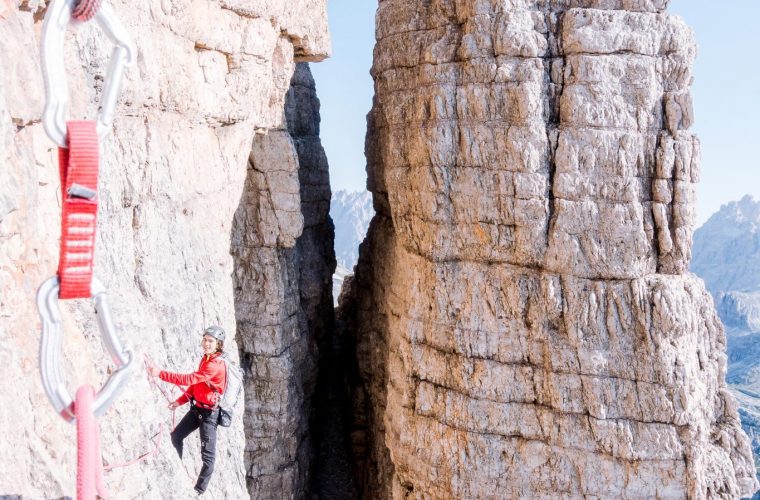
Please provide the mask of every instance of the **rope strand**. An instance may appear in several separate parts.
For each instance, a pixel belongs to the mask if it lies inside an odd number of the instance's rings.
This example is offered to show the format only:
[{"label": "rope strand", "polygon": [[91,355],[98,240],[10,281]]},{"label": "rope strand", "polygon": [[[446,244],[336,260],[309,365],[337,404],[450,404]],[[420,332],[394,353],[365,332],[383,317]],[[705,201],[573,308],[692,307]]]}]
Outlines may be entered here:
[{"label": "rope strand", "polygon": [[[143,453],[137,457],[129,461],[115,464],[108,464],[102,465],[102,470],[107,472],[119,468],[131,466],[144,460],[150,457],[156,458],[160,450],[160,445],[166,430],[165,425],[161,423],[158,431],[150,438],[153,443],[153,448]],[[148,382],[151,387],[157,389],[169,403],[173,402],[176,398],[172,398],[163,387],[158,384],[149,374],[148,377]],[[101,485],[98,490],[100,496],[106,498],[100,492],[106,490],[102,486],[102,471],[98,479]],[[172,431],[176,426],[176,408],[172,412]],[[193,480],[193,478],[184,466],[183,468],[190,479]],[[145,354],[146,364],[150,358]],[[78,498],[92,498],[87,496]]]},{"label": "rope strand", "polygon": [[82,385],[76,392],[75,410],[77,429],[77,500],[92,500],[96,498],[96,494],[103,499],[108,497],[103,480],[103,470],[99,439],[99,431],[93,407],[94,389],[88,385]]},{"label": "rope strand", "polygon": [[72,12],[73,18],[81,22],[86,22],[93,18],[97,13],[103,0],[78,0]]},{"label": "rope strand", "polygon": [[103,466],[103,470],[107,472],[117,468],[130,466],[139,462],[149,457],[155,458],[160,450],[160,441],[164,433],[164,424],[161,422],[158,432],[151,437],[151,440],[154,444],[154,448],[131,460],[130,461],[116,464],[107,464]]},{"label": "rope strand", "polygon": [[[135,458],[129,461],[121,463],[104,465],[104,471],[110,471],[119,468],[130,466],[150,457],[156,458],[160,450],[160,444],[165,432],[165,427],[164,423],[161,423],[158,432],[151,437],[151,441],[153,442],[153,449],[147,451]],[[157,388],[166,399],[170,402],[172,401],[164,389],[156,384],[149,374],[147,377],[149,385],[154,388]],[[172,430],[175,426],[175,411],[172,411]],[[148,358],[146,354],[146,361]]]}]

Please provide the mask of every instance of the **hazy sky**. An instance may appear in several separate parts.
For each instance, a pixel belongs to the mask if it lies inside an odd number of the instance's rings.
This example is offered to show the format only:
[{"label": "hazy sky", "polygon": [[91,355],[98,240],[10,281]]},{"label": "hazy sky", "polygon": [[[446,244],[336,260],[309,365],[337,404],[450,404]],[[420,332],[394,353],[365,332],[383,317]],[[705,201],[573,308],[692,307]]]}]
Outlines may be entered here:
[{"label": "hazy sky", "polygon": [[[760,46],[760,0],[671,0],[669,11],[683,17],[695,32],[699,47],[694,73],[693,93],[696,121],[693,128],[702,142],[702,172],[697,205],[698,225],[703,222],[724,203],[738,199],[748,193],[760,200],[760,162],[757,149],[760,144],[760,66],[753,60]],[[328,0],[328,6],[333,48],[333,56],[324,62],[311,65],[321,103],[321,137],[327,152],[333,189],[365,190],[365,159],[363,153],[367,113],[371,107],[373,84],[369,75],[374,41],[374,17],[376,2],[369,0]]]}]

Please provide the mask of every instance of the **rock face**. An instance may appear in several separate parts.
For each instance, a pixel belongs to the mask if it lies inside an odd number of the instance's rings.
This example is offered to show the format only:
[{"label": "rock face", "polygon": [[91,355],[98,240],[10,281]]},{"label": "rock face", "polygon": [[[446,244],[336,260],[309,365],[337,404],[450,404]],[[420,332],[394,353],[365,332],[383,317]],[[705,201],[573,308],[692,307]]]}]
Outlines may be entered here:
[{"label": "rock face", "polygon": [[[193,372],[199,359],[199,335],[205,325],[220,324],[229,332],[227,347],[246,369],[245,413],[239,408],[232,428],[219,430],[217,466],[208,493],[215,498],[301,498],[309,481],[308,407],[315,380],[314,348],[329,317],[319,309],[330,301],[331,231],[326,218],[330,199],[325,160],[317,139],[317,109],[307,68],[300,68],[290,85],[297,61],[320,60],[330,52],[324,0],[204,1],[174,0],[136,4],[115,0],[110,3],[136,41],[140,53],[136,66],[127,71],[113,129],[102,145],[100,205],[95,274],[105,282],[120,337],[131,347],[136,365],[130,384],[100,422],[104,460],[109,463],[122,462],[152,448],[150,438],[171,421],[164,399],[149,387],[142,365],[143,353],[173,371]],[[60,212],[56,151],[39,123],[44,99],[39,61],[39,33],[46,2],[12,1],[0,7],[0,215],[0,372],[7,383],[0,418],[4,428],[0,495],[48,498],[74,494],[75,429],[54,413],[43,393],[37,367],[39,324],[33,299],[37,286],[56,271]],[[200,464],[197,437],[189,438],[183,466],[163,433],[157,458],[106,474],[106,483],[116,498],[183,498],[190,494]],[[111,46],[94,25],[84,25],[68,38],[66,50],[72,117],[94,117]],[[101,385],[110,364],[99,342],[91,307],[84,301],[63,306],[67,322],[61,363],[72,392],[84,382]]]},{"label": "rock face", "polygon": [[688,273],[700,144],[688,131],[692,118],[689,88],[695,43],[683,21],[666,13],[667,0],[547,0],[529,1],[381,0],[378,9],[373,74],[376,92],[367,139],[369,184],[376,210],[343,311],[356,345],[353,439],[363,493],[376,498],[731,498],[752,493],[757,487],[749,442],[740,426],[735,401],[725,388],[725,335],[703,282]]},{"label": "rock face", "polygon": [[332,330],[332,273],[335,267],[332,226],[328,218],[330,195],[328,165],[319,138],[319,110],[313,81],[307,63],[298,64],[286,100],[287,127],[254,137],[244,194],[235,216],[233,227],[232,252],[235,258],[236,313],[244,366],[249,376],[246,388],[246,440],[245,457],[248,485],[252,498],[304,498],[309,490],[310,461],[314,451],[308,431],[311,399],[317,379],[318,349]]},{"label": "rock face", "polygon": [[740,406],[739,411],[744,429],[751,438],[756,463],[760,468],[760,284],[760,265],[760,203],[755,201],[748,195],[740,200],[726,204],[701,227],[695,231],[691,270],[704,279],[707,287],[716,301],[718,314],[726,328],[728,353],[727,381]]}]

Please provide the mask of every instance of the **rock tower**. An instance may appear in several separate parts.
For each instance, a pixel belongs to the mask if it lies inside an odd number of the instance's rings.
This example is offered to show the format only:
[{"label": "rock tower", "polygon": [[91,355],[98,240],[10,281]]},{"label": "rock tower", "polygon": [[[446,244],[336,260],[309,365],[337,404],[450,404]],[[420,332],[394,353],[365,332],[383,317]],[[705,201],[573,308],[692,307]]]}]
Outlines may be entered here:
[{"label": "rock tower", "polygon": [[751,453],[725,382],[725,335],[701,280],[687,273],[694,220],[694,187],[699,175],[699,142],[688,130],[693,120],[689,87],[696,42],[684,21],[665,12],[668,1],[600,0],[380,0],[374,64],[375,95],[367,141],[369,183],[377,213],[363,245],[346,315],[355,333],[357,368],[355,395],[356,454],[363,460],[362,487],[382,498],[735,498],[757,489]]}]

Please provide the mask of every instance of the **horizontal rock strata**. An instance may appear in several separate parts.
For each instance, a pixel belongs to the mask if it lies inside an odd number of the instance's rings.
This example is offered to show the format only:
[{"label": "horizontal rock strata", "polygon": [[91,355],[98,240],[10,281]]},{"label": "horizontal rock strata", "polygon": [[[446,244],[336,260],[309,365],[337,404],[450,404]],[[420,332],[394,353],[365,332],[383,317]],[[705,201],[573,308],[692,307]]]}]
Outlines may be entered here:
[{"label": "horizontal rock strata", "polygon": [[332,325],[332,274],[335,264],[332,227],[328,221],[330,193],[327,161],[319,139],[319,104],[308,65],[300,62],[296,68],[286,99],[286,127],[254,138],[244,193],[234,219],[231,251],[235,259],[235,306],[244,368],[247,372],[245,426],[246,441],[245,454],[246,479],[251,498],[303,498],[309,493],[312,457],[315,452],[310,434],[311,399],[317,379],[318,342],[326,337]]},{"label": "horizontal rock strata", "polygon": [[[249,193],[245,189],[249,154],[291,153],[291,170],[272,174],[272,183],[258,186],[258,194],[272,203],[271,212],[250,214],[264,234],[273,256],[280,249],[292,249],[305,228],[319,224],[301,215],[302,204],[327,203],[326,185],[302,196],[298,174],[298,147],[286,132],[285,99],[297,61],[320,60],[330,53],[324,0],[210,1],[171,0],[136,4],[117,0],[109,2],[136,42],[139,54],[136,66],[127,69],[113,130],[102,143],[100,206],[95,273],[107,285],[118,332],[134,353],[136,368],[128,387],[100,422],[105,462],[123,462],[153,448],[150,437],[172,422],[164,399],[149,386],[141,365],[144,352],[171,370],[187,372],[197,367],[199,337],[205,324],[221,324],[228,332],[227,350],[270,355],[269,349],[284,349],[288,341],[262,340],[265,331],[248,327],[237,301],[256,300],[270,308],[272,318],[308,317],[300,301],[311,300],[314,290],[305,291],[298,276],[277,275],[262,288],[258,278],[243,283],[257,288],[237,288],[239,276],[258,272],[254,264],[240,270],[230,253],[237,230],[232,219]],[[74,428],[55,414],[44,395],[37,370],[39,323],[33,299],[37,286],[56,271],[58,256],[59,186],[55,147],[39,124],[44,101],[38,46],[45,1],[5,2],[12,8],[0,18],[0,202],[0,362],[2,378],[9,381],[0,415],[6,434],[1,453],[0,495],[55,499],[75,492],[76,445]],[[278,362],[273,356],[271,361],[241,360],[255,376],[256,391],[247,386],[245,408],[260,412],[246,417],[241,404],[231,428],[219,430],[217,465],[208,494],[215,498],[248,498],[247,477],[261,478],[268,491],[253,496],[297,497],[306,486],[308,462],[299,451],[308,431],[303,410],[308,389],[308,367]],[[200,467],[198,437],[190,436],[182,465],[163,433],[159,456],[142,464],[107,473],[106,482],[114,498],[183,498],[192,494],[193,480]],[[92,23],[72,30],[65,49],[73,118],[94,118],[112,45]],[[85,303],[64,305],[67,321],[62,363],[71,391],[85,381],[97,386],[107,377],[110,361],[100,345],[91,308]],[[309,324],[291,320],[277,332],[275,326],[265,332],[307,338],[300,343],[309,345]],[[269,437],[290,433],[275,449]],[[321,163],[313,171],[325,172]]]},{"label": "horizontal rock strata", "polygon": [[355,328],[359,377],[355,393],[356,454],[364,462],[363,489],[382,498],[706,498],[746,496],[757,488],[748,440],[741,430],[734,402],[725,387],[725,337],[703,283],[687,274],[694,215],[694,186],[699,176],[699,142],[688,130],[693,118],[689,90],[695,46],[691,32],[680,19],[666,14],[667,1],[527,1],[381,0],[378,10],[373,74],[376,92],[367,141],[369,183],[378,213],[362,248],[346,320]]}]

